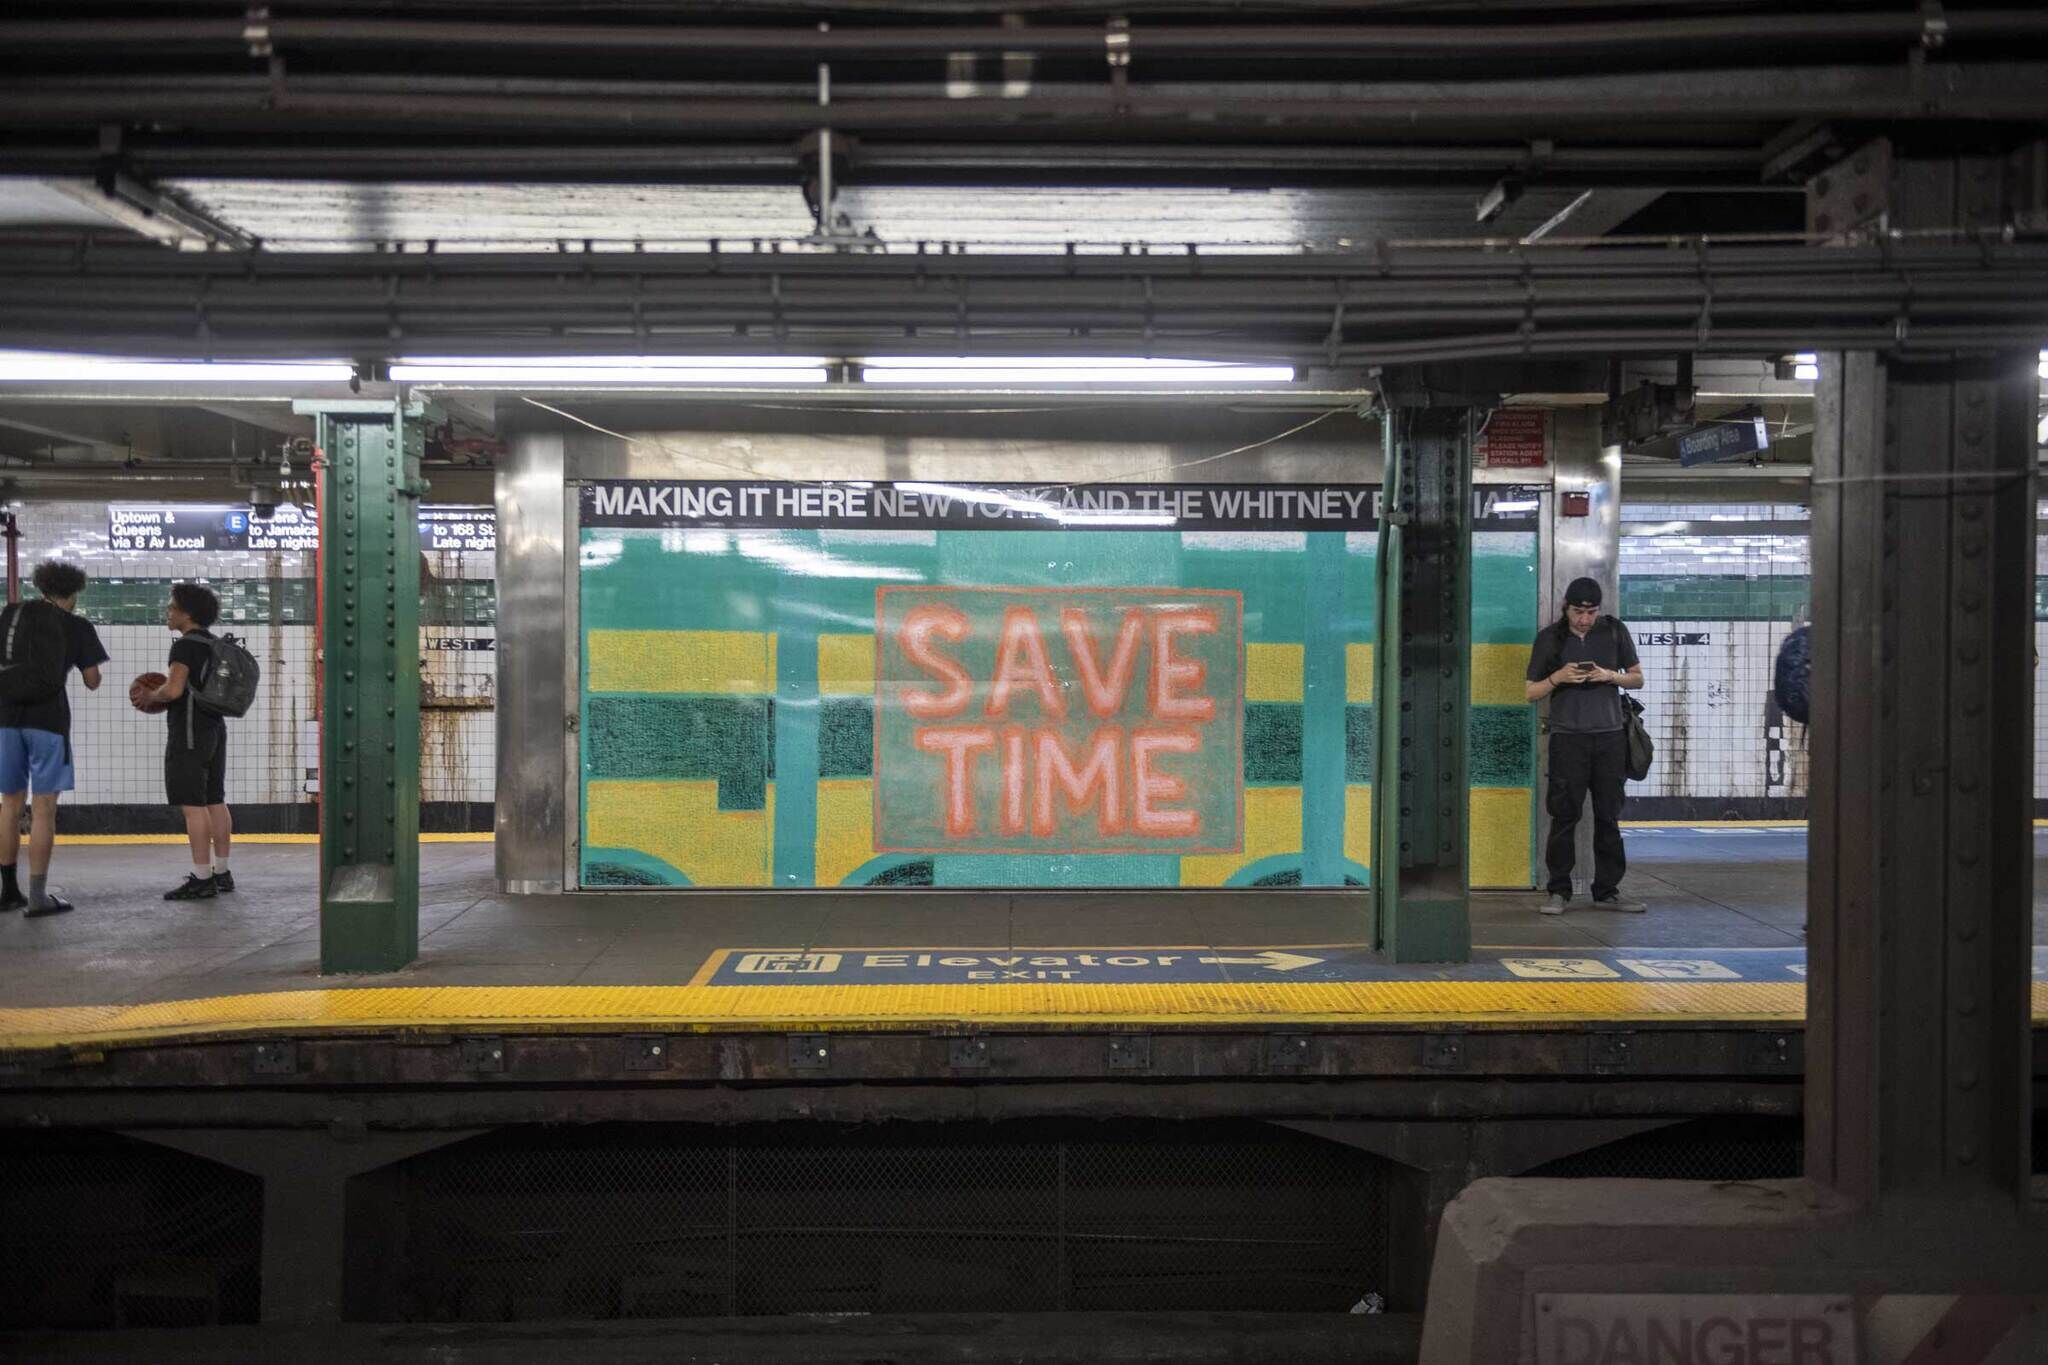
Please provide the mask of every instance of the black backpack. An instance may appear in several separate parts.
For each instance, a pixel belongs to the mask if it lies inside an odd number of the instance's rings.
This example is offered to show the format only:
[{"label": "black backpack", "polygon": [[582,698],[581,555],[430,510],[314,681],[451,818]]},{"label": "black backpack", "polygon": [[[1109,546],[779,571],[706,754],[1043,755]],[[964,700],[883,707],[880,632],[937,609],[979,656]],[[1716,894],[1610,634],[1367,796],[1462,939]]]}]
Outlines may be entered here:
[{"label": "black backpack", "polygon": [[1775,662],[1774,693],[1777,703],[1786,716],[1801,724],[1809,724],[1811,656],[1810,627],[1801,626],[1789,634],[1782,643]]},{"label": "black backpack", "polygon": [[66,678],[67,632],[61,609],[41,600],[33,600],[0,609],[0,700],[21,705],[49,702],[63,694]]},{"label": "black backpack", "polygon": [[260,669],[252,656],[234,635],[229,635],[202,639],[213,655],[203,677],[190,692],[194,703],[198,708],[223,717],[238,718],[245,716],[253,703],[260,678]]}]

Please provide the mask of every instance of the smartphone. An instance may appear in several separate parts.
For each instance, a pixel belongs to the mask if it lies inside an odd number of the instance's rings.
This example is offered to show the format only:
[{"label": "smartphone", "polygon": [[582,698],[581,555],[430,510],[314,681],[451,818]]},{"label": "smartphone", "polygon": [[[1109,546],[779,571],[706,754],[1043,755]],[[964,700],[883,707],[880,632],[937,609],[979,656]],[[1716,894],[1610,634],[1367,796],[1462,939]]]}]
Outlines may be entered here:
[{"label": "smartphone", "polygon": [[1591,662],[1580,661],[1572,664],[1572,668],[1577,672],[1584,674],[1592,672],[1597,670],[1598,665]]}]

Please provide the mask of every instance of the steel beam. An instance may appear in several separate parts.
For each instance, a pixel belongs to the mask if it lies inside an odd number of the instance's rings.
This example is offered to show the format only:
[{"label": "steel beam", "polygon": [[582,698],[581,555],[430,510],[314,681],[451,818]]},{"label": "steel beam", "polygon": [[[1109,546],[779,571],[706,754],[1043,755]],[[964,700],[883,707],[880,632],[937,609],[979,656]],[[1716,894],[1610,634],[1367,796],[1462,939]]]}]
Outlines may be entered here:
[{"label": "steel beam", "polygon": [[1284,359],[1336,368],[1477,358],[1706,353],[1766,355],[1816,349],[2037,345],[2048,326],[2048,244],[1983,237],[1837,248],[1677,242],[1586,251],[1551,243],[1467,248],[1395,241],[1356,251],[1236,256],[1185,250],[1142,255],[1082,247],[1061,254],[732,252],[330,253],[188,253],[24,243],[7,252],[0,273],[0,345],[191,357],[434,354],[1043,354],[1169,354],[1222,359]]},{"label": "steel beam", "polygon": [[316,421],[322,505],[320,581],[323,715],[321,722],[321,968],[324,973],[393,971],[416,958],[418,943],[419,721],[419,550],[417,504],[424,490],[420,472],[425,416],[418,407],[366,401],[354,404],[307,404]]},{"label": "steel beam", "polygon": [[[2029,953],[2032,903],[2032,634],[2035,539],[2036,344],[2021,349],[1899,358],[1863,352],[1821,354],[1811,502],[1815,613],[1811,790],[1808,1173],[1872,1205],[1914,1198],[2026,1203],[2029,1179]],[[2003,178],[1997,158],[1927,161],[1891,158],[1874,191],[1885,229],[1975,228],[2000,221]]]},{"label": "steel beam", "polygon": [[1470,955],[1467,773],[1472,499],[1472,412],[1465,408],[1391,408],[1385,419],[1386,476],[1378,546],[1380,579],[1375,685],[1377,738],[1373,796],[1373,899],[1376,944],[1396,961],[1466,961]]}]

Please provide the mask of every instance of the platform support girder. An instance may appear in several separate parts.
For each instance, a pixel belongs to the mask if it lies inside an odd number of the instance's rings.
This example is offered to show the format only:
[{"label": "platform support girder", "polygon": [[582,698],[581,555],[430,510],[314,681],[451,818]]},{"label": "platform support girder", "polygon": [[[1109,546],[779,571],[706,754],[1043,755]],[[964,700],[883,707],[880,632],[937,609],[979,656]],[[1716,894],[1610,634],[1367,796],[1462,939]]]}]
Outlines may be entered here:
[{"label": "platform support girder", "polygon": [[[2037,347],[2001,350],[1822,353],[1813,477],[1814,668],[1811,785],[1809,1048],[1806,1159],[1810,1176],[1867,1205],[1909,1198],[2027,1203],[2030,1173],[2029,977],[2033,873],[2033,714]],[[1998,232],[2009,216],[2007,163],[1997,155],[1926,158],[1873,143],[1837,174],[1864,173],[1868,223],[1834,222],[1836,230]]]},{"label": "platform support girder", "polygon": [[1465,961],[1470,957],[1467,755],[1469,702],[1473,412],[1469,407],[1393,407],[1384,416],[1385,473],[1379,535],[1378,641],[1374,657],[1376,718],[1372,883],[1376,945],[1396,962]]},{"label": "platform support girder", "polygon": [[402,404],[360,402],[312,405],[322,457],[321,666],[324,699],[321,726],[321,969],[323,973],[388,972],[410,963],[418,953],[419,685],[420,558],[417,507],[422,493],[423,414]]}]

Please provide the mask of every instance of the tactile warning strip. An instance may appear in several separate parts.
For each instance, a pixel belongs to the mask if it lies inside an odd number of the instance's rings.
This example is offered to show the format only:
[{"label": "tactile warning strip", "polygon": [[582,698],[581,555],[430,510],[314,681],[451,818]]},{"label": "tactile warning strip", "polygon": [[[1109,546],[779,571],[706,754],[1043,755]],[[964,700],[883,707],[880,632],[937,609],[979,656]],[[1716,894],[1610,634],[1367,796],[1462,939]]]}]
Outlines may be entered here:
[{"label": "tactile warning strip", "polygon": [[[1516,1027],[1624,1022],[1777,1022],[1803,1018],[1803,985],[1739,982],[1419,982],[1350,982],[1141,984],[1012,983],[881,986],[470,986],[341,988],[248,994],[143,1004],[0,1009],[0,1052],[278,1034],[379,1033],[423,1029],[523,1032],[664,1030],[694,1032],[856,1031],[961,1026],[1031,1030],[1303,1026],[1321,1028],[1463,1024]],[[2048,1023],[2048,983],[2032,986],[2033,1018]]]}]

